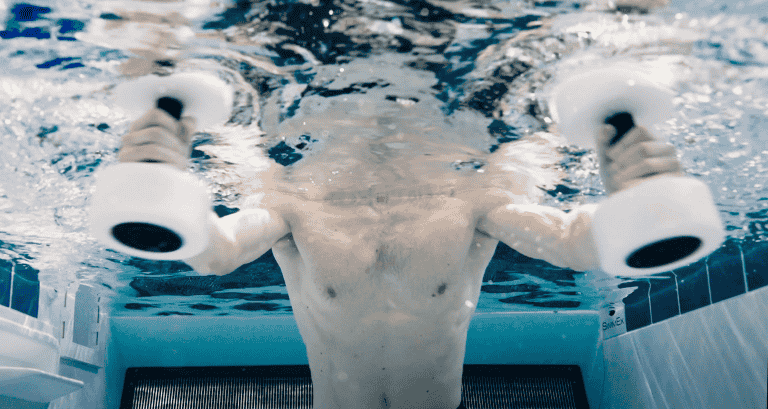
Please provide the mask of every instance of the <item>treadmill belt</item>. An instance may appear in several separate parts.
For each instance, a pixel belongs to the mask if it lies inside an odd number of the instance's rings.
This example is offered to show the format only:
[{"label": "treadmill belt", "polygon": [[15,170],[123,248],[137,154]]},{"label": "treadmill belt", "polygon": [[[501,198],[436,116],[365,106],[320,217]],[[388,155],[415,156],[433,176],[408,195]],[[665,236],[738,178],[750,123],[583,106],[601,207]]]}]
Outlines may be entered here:
[{"label": "treadmill belt", "polygon": [[[283,366],[147,368],[131,368],[127,370],[120,409],[312,409],[312,384],[308,365]],[[500,409],[504,408],[537,409],[589,409],[579,366],[497,365],[464,365],[462,399],[466,409]]]}]

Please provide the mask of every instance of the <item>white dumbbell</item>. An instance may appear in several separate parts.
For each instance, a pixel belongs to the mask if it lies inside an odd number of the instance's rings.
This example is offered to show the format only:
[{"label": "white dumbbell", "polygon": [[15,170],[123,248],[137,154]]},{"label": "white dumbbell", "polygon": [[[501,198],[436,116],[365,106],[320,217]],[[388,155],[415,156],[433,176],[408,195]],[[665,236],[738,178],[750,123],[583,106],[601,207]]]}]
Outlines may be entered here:
[{"label": "white dumbbell", "polygon": [[[190,258],[202,252],[208,244],[209,218],[211,214],[211,201],[206,185],[193,175],[164,163],[122,163],[97,171],[95,192],[91,200],[90,214],[91,234],[107,247],[137,257],[160,260],[178,260]],[[225,82],[210,74],[183,73],[164,77],[149,76],[117,86],[114,91],[115,101],[119,106],[139,114],[156,107],[164,110],[177,119],[184,115],[195,116],[200,129],[225,122],[229,117],[232,107],[232,90]]]},{"label": "white dumbbell", "polygon": [[[710,254],[722,244],[725,234],[718,210],[707,185],[692,177],[650,176],[641,183],[613,194],[601,202],[594,215],[592,230],[603,270],[608,274],[628,276],[646,275],[669,271],[692,263]],[[608,123],[617,129],[617,134],[610,143],[615,144],[636,124],[649,127],[672,116],[672,93],[649,78],[627,69],[607,68],[585,72],[572,77],[554,87],[550,106],[555,120],[563,135],[574,145],[593,148],[600,128]]]}]

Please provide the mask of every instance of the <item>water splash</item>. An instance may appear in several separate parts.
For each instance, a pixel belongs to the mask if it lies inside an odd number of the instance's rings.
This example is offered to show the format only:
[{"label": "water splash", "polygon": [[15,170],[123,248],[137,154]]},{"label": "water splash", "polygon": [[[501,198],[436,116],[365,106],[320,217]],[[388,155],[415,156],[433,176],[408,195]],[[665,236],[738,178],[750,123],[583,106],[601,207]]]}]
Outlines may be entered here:
[{"label": "water splash", "polygon": [[[380,93],[380,102],[404,109],[432,100],[436,106],[427,121],[444,130],[443,120],[452,116],[482,137],[470,155],[445,161],[451,172],[475,172],[489,168],[486,154],[524,154],[540,138],[557,147],[557,129],[547,111],[546,92],[553,79],[602,61],[622,62],[661,76],[676,91],[677,116],[656,129],[678,148],[687,171],[711,186],[732,240],[765,240],[768,221],[765,130],[768,122],[767,22],[749,15],[726,15],[717,11],[701,17],[681,12],[627,16],[567,2],[537,6],[532,2],[502,2],[479,5],[461,2],[424,4],[377,1],[312,3],[217,3],[206,12],[188,16],[178,34],[182,40],[161,57],[131,51],[131,44],[100,38],[101,45],[85,42],[122,17],[105,3],[42,1],[23,18],[9,6],[5,28],[0,34],[0,144],[0,258],[38,268],[41,282],[57,287],[88,281],[130,303],[147,282],[135,278],[156,275],[197,279],[185,266],[148,264],[103,249],[87,235],[86,216],[94,169],[115,162],[115,153],[131,119],[109,102],[111,87],[119,81],[127,62],[138,57],[151,62],[133,73],[201,69],[218,73],[235,87],[235,109],[229,123],[197,135],[190,167],[210,183],[219,208],[229,212],[245,204],[244,183],[255,192],[261,180],[287,165],[319,153],[327,139],[303,131],[301,121],[311,116],[307,106],[338,98]],[[520,308],[556,308],[578,304],[587,309],[604,290],[618,287],[617,279],[595,278],[597,290],[583,276],[547,269],[530,260],[514,259],[521,271],[509,264],[497,267],[493,284],[512,286],[483,294],[490,299],[506,299]],[[545,203],[565,209],[599,200],[604,194],[593,152],[563,145],[550,157],[555,167],[543,169],[531,183],[539,187]],[[341,72],[352,64],[365,64],[386,53],[404,58],[396,61],[424,74],[416,84],[398,78],[397,92]],[[188,306],[161,310],[216,315],[223,311],[204,307],[208,294]],[[393,140],[385,147],[394,153],[408,146]],[[484,301],[478,308],[505,308],[501,302]],[[140,302],[158,304],[154,294]],[[269,270],[261,264],[248,272]],[[186,299],[180,296],[171,303],[181,305]],[[256,305],[233,311],[243,313]]]}]

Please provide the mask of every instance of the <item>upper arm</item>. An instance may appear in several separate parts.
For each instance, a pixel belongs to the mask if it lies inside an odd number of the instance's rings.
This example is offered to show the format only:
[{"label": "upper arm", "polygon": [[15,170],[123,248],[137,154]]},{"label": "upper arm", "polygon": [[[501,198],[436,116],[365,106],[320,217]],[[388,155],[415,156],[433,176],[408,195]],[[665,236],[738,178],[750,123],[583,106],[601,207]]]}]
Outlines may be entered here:
[{"label": "upper arm", "polygon": [[585,205],[566,213],[561,210],[540,205],[523,205],[507,204],[493,209],[481,219],[477,226],[479,230],[504,243],[526,256],[544,260],[556,266],[581,271],[593,270],[599,268],[599,262],[591,231],[591,221],[596,205]]},{"label": "upper arm", "polygon": [[184,261],[201,274],[212,274],[223,275],[235,270],[242,265],[251,262],[265,253],[280,239],[290,232],[289,226],[281,216],[274,211],[260,208],[253,208],[239,211],[221,218],[212,213],[209,225],[209,244],[205,251],[199,255]]}]

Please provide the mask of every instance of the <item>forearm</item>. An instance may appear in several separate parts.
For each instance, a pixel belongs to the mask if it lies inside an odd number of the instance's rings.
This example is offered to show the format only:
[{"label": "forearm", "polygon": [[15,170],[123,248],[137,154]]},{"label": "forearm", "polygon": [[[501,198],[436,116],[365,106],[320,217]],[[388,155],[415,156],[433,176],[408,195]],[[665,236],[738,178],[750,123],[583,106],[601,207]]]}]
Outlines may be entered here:
[{"label": "forearm", "polygon": [[490,212],[478,228],[506,244],[520,253],[529,257],[543,260],[558,267],[567,268],[577,271],[587,271],[599,268],[599,261],[591,230],[591,221],[596,205],[585,205],[566,213],[558,209],[537,205],[517,205],[511,204]]},{"label": "forearm", "polygon": [[600,268],[599,258],[592,232],[592,217],[598,205],[586,205],[575,209],[566,214],[565,218],[562,222],[562,234],[557,237],[556,243],[553,247],[553,258],[563,260],[563,263],[553,264],[559,267],[568,268],[577,271],[588,271]]},{"label": "forearm", "polygon": [[233,271],[240,266],[233,263],[237,258],[239,250],[231,233],[226,231],[222,225],[218,216],[212,210],[208,222],[209,242],[207,248],[200,254],[192,258],[183,261],[201,275],[224,275]]},{"label": "forearm", "polygon": [[239,267],[258,258],[271,249],[276,242],[290,232],[288,225],[277,213],[264,209],[257,208],[242,210],[233,214],[220,218],[212,211],[209,220],[209,244],[205,251],[199,255],[184,261],[197,272],[204,275],[214,274],[223,275],[230,273]]}]

